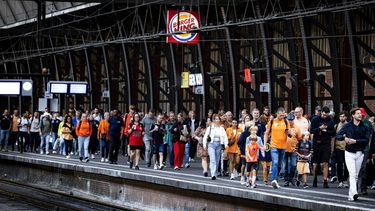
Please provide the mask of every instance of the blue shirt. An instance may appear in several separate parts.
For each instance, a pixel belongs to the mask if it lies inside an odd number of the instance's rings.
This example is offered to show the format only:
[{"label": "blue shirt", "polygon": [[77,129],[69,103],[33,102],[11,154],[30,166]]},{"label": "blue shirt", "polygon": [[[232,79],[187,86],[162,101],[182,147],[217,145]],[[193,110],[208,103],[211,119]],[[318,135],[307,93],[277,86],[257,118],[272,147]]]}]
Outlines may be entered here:
[{"label": "blue shirt", "polygon": [[109,121],[110,126],[109,127],[109,132],[110,136],[115,136],[117,137],[121,135],[121,129],[124,124],[123,119],[120,117],[112,117]]}]

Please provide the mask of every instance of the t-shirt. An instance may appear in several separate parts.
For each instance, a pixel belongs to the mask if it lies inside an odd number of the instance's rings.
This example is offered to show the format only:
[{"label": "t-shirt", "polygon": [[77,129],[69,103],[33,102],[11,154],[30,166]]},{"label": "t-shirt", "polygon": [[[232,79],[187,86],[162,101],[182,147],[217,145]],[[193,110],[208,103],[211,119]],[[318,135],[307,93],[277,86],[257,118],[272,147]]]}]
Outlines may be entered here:
[{"label": "t-shirt", "polygon": [[40,126],[40,122],[41,122],[40,118],[33,118],[31,121],[30,132],[36,133],[37,131],[39,134]]},{"label": "t-shirt", "polygon": [[15,115],[12,119],[12,127],[11,131],[14,132],[18,132],[19,130],[18,126],[20,118],[21,117],[15,117]]},{"label": "t-shirt", "polygon": [[10,116],[6,116],[2,115],[0,120],[1,124],[0,122],[1,126],[1,130],[9,130],[11,123],[11,121]]},{"label": "t-shirt", "polygon": [[156,119],[154,117],[152,118],[148,116],[146,116],[146,118],[145,116],[141,122],[142,125],[144,125],[145,139],[149,139],[148,140],[152,139],[152,134],[150,133],[151,127],[152,125],[156,123]]},{"label": "t-shirt", "polygon": [[[132,146],[143,146],[143,138],[142,134],[144,130],[144,128],[142,124],[137,124],[139,125],[136,125],[135,129],[133,129],[129,135],[129,145]],[[131,126],[130,124],[128,129],[132,128],[132,124]]]},{"label": "t-shirt", "polygon": [[109,121],[110,126],[109,129],[110,136],[115,137],[119,137],[121,134],[121,129],[124,124],[123,121],[124,120],[120,117],[112,117]]},{"label": "t-shirt", "polygon": [[[306,156],[310,154],[311,152],[312,154],[312,145],[310,141],[301,141],[297,143],[296,149],[299,154]],[[299,155],[298,157],[298,161],[300,161],[307,162],[308,160],[308,159],[300,157]]]},{"label": "t-shirt", "polygon": [[[250,142],[250,143],[246,145],[246,162],[257,162],[258,160],[258,150],[260,149],[260,145],[256,142]],[[252,159],[248,158],[251,157]]]},{"label": "t-shirt", "polygon": [[58,131],[61,120],[57,119],[52,119],[51,124],[52,122],[52,131],[53,133],[57,133]]},{"label": "t-shirt", "polygon": [[[278,120],[280,119],[277,118],[273,119],[271,134],[271,148],[284,149],[288,148],[287,147],[287,135],[285,131],[288,127],[289,126],[285,125],[285,121],[284,119]],[[270,127],[271,121],[267,124],[267,131],[270,131]]]},{"label": "t-shirt", "polygon": [[103,119],[100,123],[98,129],[98,130],[100,134],[100,136],[106,134],[107,134],[107,133],[109,129],[109,122],[107,120]]},{"label": "t-shirt", "polygon": [[50,134],[50,133],[52,129],[52,125],[50,121],[51,120],[47,120],[43,119],[42,121],[41,119],[41,127],[42,133],[43,135],[47,135]]},{"label": "t-shirt", "polygon": [[293,152],[296,147],[298,140],[301,140],[302,138],[301,130],[298,128],[297,128],[294,127],[289,129],[289,133],[291,134],[291,137],[288,136],[287,139],[287,145],[286,152]]},{"label": "t-shirt", "polygon": [[[152,134],[152,144],[163,144],[164,142],[164,134],[165,126],[166,125],[162,124],[157,126],[160,128],[156,131],[153,131]],[[156,126],[156,124],[153,124],[151,127],[151,132]]]},{"label": "t-shirt", "polygon": [[28,132],[28,125],[30,122],[28,118],[21,117],[23,118],[19,119],[19,124],[20,126],[19,131],[22,132]]}]

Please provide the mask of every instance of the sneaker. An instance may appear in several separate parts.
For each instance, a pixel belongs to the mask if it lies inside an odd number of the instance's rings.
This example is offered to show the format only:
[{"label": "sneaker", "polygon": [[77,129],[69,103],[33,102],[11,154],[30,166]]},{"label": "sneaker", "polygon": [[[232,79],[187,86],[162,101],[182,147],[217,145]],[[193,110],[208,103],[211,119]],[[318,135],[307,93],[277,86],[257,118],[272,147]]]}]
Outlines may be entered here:
[{"label": "sneaker", "polygon": [[74,155],[73,151],[72,153],[71,151],[70,155]]},{"label": "sneaker", "polygon": [[266,185],[268,185],[268,181],[264,181],[264,185],[268,186]]},{"label": "sneaker", "polygon": [[375,186],[374,184],[371,188],[371,190],[375,190]]},{"label": "sneaker", "polygon": [[87,163],[88,161],[89,163],[89,158],[87,157],[84,158],[86,159],[82,160]]},{"label": "sneaker", "polygon": [[135,166],[135,170],[139,170],[139,166]]},{"label": "sneaker", "polygon": [[91,159],[95,159],[95,155],[93,153],[91,156]]},{"label": "sneaker", "polygon": [[335,183],[338,179],[338,177],[337,176],[333,176],[330,181],[331,183]]},{"label": "sneaker", "polygon": [[179,168],[180,167],[176,166],[175,165],[174,170],[178,170]]},{"label": "sneaker", "polygon": [[315,177],[313,181],[313,187],[317,187],[317,178]]},{"label": "sneaker", "polygon": [[106,160],[103,158],[101,158],[101,162],[104,162]]},{"label": "sneaker", "polygon": [[81,157],[79,158],[80,162],[83,162],[83,157]]},{"label": "sneaker", "polygon": [[154,164],[154,170],[157,170],[158,169],[158,165],[156,164]]},{"label": "sneaker", "polygon": [[253,186],[252,184],[250,188],[252,189],[256,188],[256,184],[253,184]]},{"label": "sneaker", "polygon": [[359,201],[358,200],[359,195],[357,194],[356,193],[353,197],[354,202],[355,201]]},{"label": "sneaker", "polygon": [[303,187],[304,189],[308,189],[310,187],[306,184],[304,184]]},{"label": "sneaker", "polygon": [[105,159],[105,163],[106,161],[108,164],[109,160],[110,159]]},{"label": "sneaker", "polygon": [[234,173],[231,173],[231,175],[230,180],[234,180],[235,176],[234,177]]},{"label": "sneaker", "polygon": [[51,154],[47,151],[46,154],[47,155]]},{"label": "sneaker", "polygon": [[188,163],[186,163],[185,166],[185,168],[190,168],[190,164]]},{"label": "sneaker", "polygon": [[328,181],[326,179],[323,184],[323,188],[329,188],[328,183]]},{"label": "sneaker", "polygon": [[345,188],[349,188],[348,182],[344,181],[343,183]]},{"label": "sneaker", "polygon": [[272,187],[275,189],[279,189],[280,187],[277,181],[275,180],[274,179],[271,183]]},{"label": "sneaker", "polygon": [[212,180],[216,180],[216,176],[212,176],[211,178]]},{"label": "sneaker", "polygon": [[40,153],[42,156],[44,154],[42,150]]},{"label": "sneaker", "polygon": [[249,182],[246,182],[246,187],[250,187],[249,186],[251,187],[252,186],[251,181],[247,181]]},{"label": "sneaker", "polygon": [[56,154],[57,152],[55,150],[51,153],[53,154]]},{"label": "sneaker", "polygon": [[241,185],[245,185],[245,178],[246,177],[242,176],[240,181]]},{"label": "sneaker", "polygon": [[284,184],[284,187],[289,187],[289,182],[287,180]]},{"label": "sneaker", "polygon": [[340,182],[338,186],[338,188],[344,188],[344,183],[342,182]]},{"label": "sneaker", "polygon": [[233,175],[234,173],[234,178],[238,177],[238,173],[237,170],[234,170]]},{"label": "sneaker", "polygon": [[67,155],[66,158],[69,159],[70,159],[70,155]]},{"label": "sneaker", "polygon": [[204,177],[208,177],[208,172],[204,172],[203,175]]},{"label": "sneaker", "polygon": [[159,170],[163,170],[165,166],[163,165],[165,164],[161,164],[159,168]]},{"label": "sneaker", "polygon": [[129,164],[129,168],[132,169],[133,167],[133,162],[130,162]]}]

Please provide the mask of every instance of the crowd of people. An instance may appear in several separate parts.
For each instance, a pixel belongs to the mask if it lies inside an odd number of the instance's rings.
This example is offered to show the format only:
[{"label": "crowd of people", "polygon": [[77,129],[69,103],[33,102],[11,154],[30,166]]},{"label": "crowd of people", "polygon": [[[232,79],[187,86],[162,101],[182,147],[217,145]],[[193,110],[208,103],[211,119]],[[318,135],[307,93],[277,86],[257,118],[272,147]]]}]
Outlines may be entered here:
[{"label": "crowd of people", "polygon": [[[172,168],[177,171],[182,168],[188,168],[195,159],[200,158],[204,177],[210,177],[214,181],[218,176],[229,177],[230,181],[240,177],[240,184],[256,189],[257,181],[262,179],[264,183],[276,189],[280,188],[281,179],[285,180],[283,186],[296,186],[306,188],[310,188],[308,177],[312,175],[312,187],[317,187],[321,180],[325,189],[337,181],[337,188],[349,188],[348,200],[358,200],[357,183],[362,194],[367,194],[368,187],[374,189],[375,165],[375,138],[373,134],[375,127],[375,117],[367,118],[364,108],[353,108],[349,113],[342,111],[337,116],[326,106],[322,108],[318,105],[312,118],[305,115],[302,106],[288,112],[282,107],[278,108],[275,114],[271,114],[269,108],[265,107],[261,113],[256,107],[249,112],[244,108],[236,119],[231,112],[209,110],[206,119],[199,120],[194,111],[190,111],[187,117],[182,113],[171,112],[167,113],[158,113],[151,108],[146,115],[131,104],[127,113],[121,113],[117,110],[103,112],[96,108],[90,112],[77,111],[70,107],[66,115],[61,116],[58,112],[50,113],[47,107],[44,112],[31,113],[27,111],[20,115],[18,110],[14,110],[12,116],[6,109],[0,119],[0,151],[17,150],[21,153],[27,152],[45,154],[60,154],[69,159],[74,155],[82,162],[89,162],[99,154],[100,161],[117,165],[119,153],[126,157],[129,168],[140,169],[140,160],[144,158],[146,165],[143,167],[156,169]],[[322,174],[322,180],[317,179]],[[258,170],[262,171],[261,178]]]}]

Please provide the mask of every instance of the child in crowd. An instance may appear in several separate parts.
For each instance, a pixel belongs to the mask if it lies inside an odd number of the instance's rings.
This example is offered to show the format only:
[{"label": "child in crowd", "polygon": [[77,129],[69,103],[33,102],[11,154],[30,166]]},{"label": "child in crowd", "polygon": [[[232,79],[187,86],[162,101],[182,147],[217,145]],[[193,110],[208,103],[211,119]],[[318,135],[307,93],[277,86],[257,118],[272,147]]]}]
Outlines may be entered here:
[{"label": "child in crowd", "polygon": [[252,126],[250,129],[250,133],[251,133],[246,142],[246,166],[248,181],[249,182],[245,184],[248,186],[249,184],[251,188],[256,188],[256,171],[258,167],[258,151],[261,150],[263,157],[264,155],[264,149],[261,138],[256,135],[258,130],[257,126]]},{"label": "child in crowd", "polygon": [[298,177],[297,184],[298,188],[300,184],[300,179],[303,175],[303,181],[304,183],[303,188],[310,188],[307,184],[307,179],[309,172],[310,174],[309,165],[309,158],[311,157],[312,153],[312,145],[310,139],[310,133],[306,130],[303,134],[303,140],[297,143],[296,149],[296,153],[298,156],[297,165]]}]

